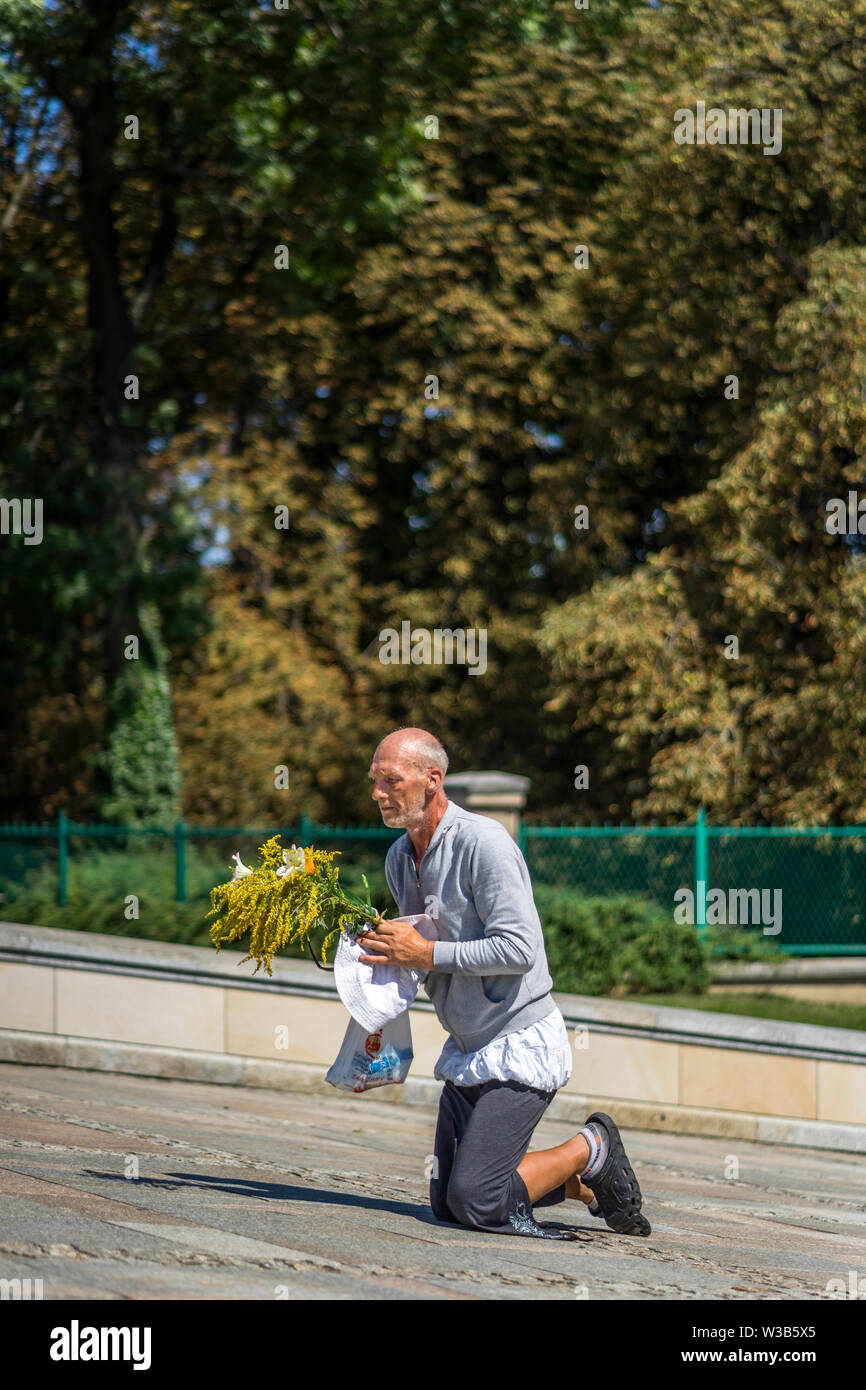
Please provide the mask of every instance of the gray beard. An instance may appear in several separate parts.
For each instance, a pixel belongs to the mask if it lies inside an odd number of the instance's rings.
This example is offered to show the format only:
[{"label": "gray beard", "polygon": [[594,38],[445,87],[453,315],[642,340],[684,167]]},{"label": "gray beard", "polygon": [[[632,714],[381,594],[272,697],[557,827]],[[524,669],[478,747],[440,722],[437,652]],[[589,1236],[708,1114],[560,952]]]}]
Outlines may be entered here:
[{"label": "gray beard", "polygon": [[423,818],[424,806],[423,800],[416,809],[408,809],[401,812],[393,813],[391,824],[394,828],[411,828],[421,823]]}]

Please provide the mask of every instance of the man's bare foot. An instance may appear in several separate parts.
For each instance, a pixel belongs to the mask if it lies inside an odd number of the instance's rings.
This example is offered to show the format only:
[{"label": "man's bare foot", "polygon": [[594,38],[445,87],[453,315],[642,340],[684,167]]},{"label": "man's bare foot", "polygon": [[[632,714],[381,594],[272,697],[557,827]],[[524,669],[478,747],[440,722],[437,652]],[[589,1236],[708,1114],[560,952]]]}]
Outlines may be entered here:
[{"label": "man's bare foot", "polygon": [[565,1186],[565,1192],[566,1198],[580,1200],[588,1205],[593,1201],[594,1197],[593,1193],[582,1181],[579,1175],[575,1175],[566,1181]]}]

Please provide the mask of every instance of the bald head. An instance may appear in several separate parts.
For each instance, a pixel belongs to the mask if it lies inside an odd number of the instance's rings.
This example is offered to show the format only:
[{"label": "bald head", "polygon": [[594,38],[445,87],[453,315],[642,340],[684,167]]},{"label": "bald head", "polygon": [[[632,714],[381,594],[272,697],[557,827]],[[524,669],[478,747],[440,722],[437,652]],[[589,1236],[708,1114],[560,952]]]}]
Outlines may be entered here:
[{"label": "bald head", "polygon": [[369,774],[373,782],[372,796],[379,806],[384,822],[387,826],[419,831],[427,824],[435,825],[447,806],[442,780],[448,767],[448,757],[441,742],[428,731],[417,727],[407,727],[393,731],[380,742],[374,755]]},{"label": "bald head", "polygon": [[429,768],[437,768],[444,776],[447,771],[449,759],[443,745],[434,735],[423,729],[415,727],[406,727],[394,731],[383,739],[376,751],[375,759],[394,760],[407,764],[421,771],[425,771]]}]

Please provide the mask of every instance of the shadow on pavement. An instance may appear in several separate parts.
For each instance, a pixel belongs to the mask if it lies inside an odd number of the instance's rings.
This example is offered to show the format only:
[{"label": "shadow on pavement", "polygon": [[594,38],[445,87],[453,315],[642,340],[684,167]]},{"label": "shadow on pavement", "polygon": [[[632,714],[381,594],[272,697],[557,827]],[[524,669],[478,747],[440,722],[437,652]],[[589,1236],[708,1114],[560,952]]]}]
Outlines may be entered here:
[{"label": "shadow on pavement", "polygon": [[[162,1179],[141,1177],[130,1179],[119,1173],[85,1169],[83,1175],[105,1181],[114,1181],[155,1189],[174,1190],[196,1188],[206,1191],[220,1190],[229,1195],[271,1201],[319,1203],[330,1206],[343,1206],[382,1211],[410,1217],[424,1224],[444,1229],[465,1231],[469,1234],[479,1234],[457,1222],[446,1222],[438,1220],[427,1205],[408,1201],[399,1201],[367,1195],[268,1182],[260,1179],[231,1179],[179,1172]],[[596,1232],[558,1222],[544,1222],[548,1229],[578,1231],[581,1239],[593,1238]]]},{"label": "shadow on pavement", "polygon": [[344,1192],[269,1182],[257,1179],[227,1179],[220,1177],[208,1177],[200,1174],[174,1173],[162,1179],[140,1177],[132,1179],[116,1172],[110,1173],[92,1169],[83,1169],[83,1175],[106,1181],[115,1181],[142,1187],[171,1190],[197,1188],[207,1191],[221,1190],[229,1195],[256,1198],[265,1201],[302,1202],[316,1202],[327,1205],[340,1205],[381,1210],[414,1217],[429,1224],[440,1225],[426,1205]]}]

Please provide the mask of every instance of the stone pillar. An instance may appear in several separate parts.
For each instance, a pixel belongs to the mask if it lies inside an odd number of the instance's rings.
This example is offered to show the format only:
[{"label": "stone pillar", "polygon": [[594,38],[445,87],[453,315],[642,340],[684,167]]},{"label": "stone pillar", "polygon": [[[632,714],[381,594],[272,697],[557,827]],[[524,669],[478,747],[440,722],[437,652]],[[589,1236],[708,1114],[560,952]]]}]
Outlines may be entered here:
[{"label": "stone pillar", "polygon": [[447,798],[466,809],[492,818],[500,822],[516,840],[519,826],[520,813],[524,805],[530,784],[530,777],[494,771],[481,771],[445,775],[443,785]]}]

